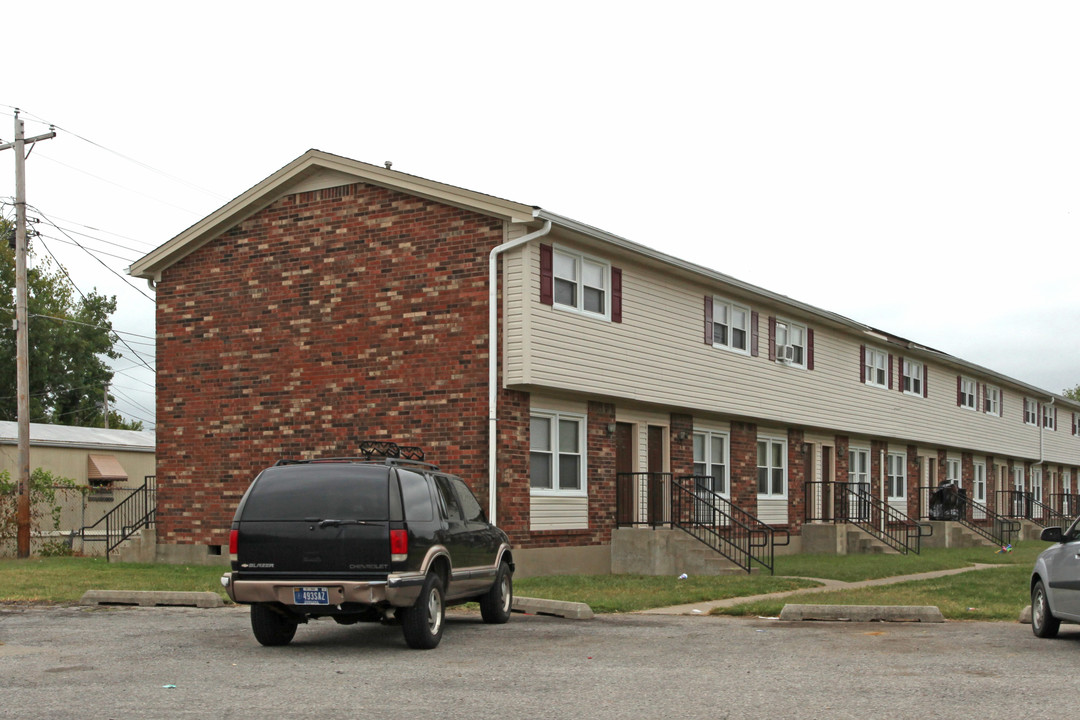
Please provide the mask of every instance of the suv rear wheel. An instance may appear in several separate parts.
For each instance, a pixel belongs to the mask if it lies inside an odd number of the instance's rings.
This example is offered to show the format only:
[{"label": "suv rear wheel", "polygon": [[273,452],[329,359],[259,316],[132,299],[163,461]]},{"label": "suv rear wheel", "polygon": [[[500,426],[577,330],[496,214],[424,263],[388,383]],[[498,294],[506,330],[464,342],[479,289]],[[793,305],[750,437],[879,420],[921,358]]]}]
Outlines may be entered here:
[{"label": "suv rear wheel", "polygon": [[252,605],[250,614],[252,630],[257,641],[264,646],[279,646],[288,644],[294,637],[298,623],[288,617],[280,611],[265,603],[257,603]]},{"label": "suv rear wheel", "polygon": [[485,623],[494,624],[502,624],[507,622],[511,616],[512,598],[512,576],[508,565],[504,560],[500,565],[493,584],[489,591],[481,597],[479,602],[482,616]]},{"label": "suv rear wheel", "polygon": [[409,647],[416,649],[433,649],[439,644],[442,635],[445,616],[445,600],[441,577],[435,573],[428,573],[416,603],[402,613],[402,626],[405,639]]}]

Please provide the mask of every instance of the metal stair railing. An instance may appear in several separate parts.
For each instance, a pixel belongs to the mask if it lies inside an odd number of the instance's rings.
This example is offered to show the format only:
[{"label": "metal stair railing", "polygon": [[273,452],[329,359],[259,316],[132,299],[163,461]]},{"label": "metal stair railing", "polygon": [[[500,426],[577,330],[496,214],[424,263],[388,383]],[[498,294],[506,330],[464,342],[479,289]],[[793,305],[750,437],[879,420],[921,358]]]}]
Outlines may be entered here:
[{"label": "metal stair railing", "polygon": [[635,527],[646,526],[655,528],[666,524],[664,518],[666,513],[670,508],[668,487],[673,477],[672,473],[660,472],[638,472],[634,473],[618,473],[616,485],[616,527]]},{"label": "metal stair railing", "polygon": [[1073,493],[1057,493],[1048,495],[1048,503],[1051,507],[1055,508],[1064,516],[1070,518],[1075,518],[1080,512],[1080,495]]},{"label": "metal stair railing", "polygon": [[[756,562],[772,574],[774,570],[774,546],[787,545],[790,539],[787,531],[773,528],[712,490],[713,478],[700,476],[682,476],[671,482],[671,525],[687,533],[749,573]],[[782,535],[784,541],[778,542],[777,535]]]},{"label": "metal stair railing", "polygon": [[810,502],[806,503],[806,522],[824,521],[854,525],[876,539],[903,554],[910,552],[919,554],[921,550],[921,538],[932,534],[932,527],[919,523],[871,493],[869,483],[854,483],[835,481],[806,483],[806,497],[822,497],[831,496],[831,517],[826,517],[828,501],[822,500],[820,512],[813,512]]},{"label": "metal stair railing", "polygon": [[105,531],[106,559],[111,559],[111,553],[122,543],[144,527],[152,527],[156,519],[156,475],[145,476],[143,485],[137,489],[100,519],[92,525],[81,528],[77,533],[85,542],[87,533],[104,524]]},{"label": "metal stair railing", "polygon": [[1029,520],[1043,527],[1057,526],[1062,527],[1068,527],[1074,518],[1056,510],[1036,499],[1034,493],[1029,491],[1003,490],[997,492],[996,504],[1004,517]]},{"label": "metal stair railing", "polygon": [[1006,515],[996,512],[985,505],[970,499],[966,492],[952,485],[942,485],[936,488],[925,486],[920,486],[920,519],[954,521],[983,537],[1000,546],[1011,545],[1021,529],[1020,523]]}]

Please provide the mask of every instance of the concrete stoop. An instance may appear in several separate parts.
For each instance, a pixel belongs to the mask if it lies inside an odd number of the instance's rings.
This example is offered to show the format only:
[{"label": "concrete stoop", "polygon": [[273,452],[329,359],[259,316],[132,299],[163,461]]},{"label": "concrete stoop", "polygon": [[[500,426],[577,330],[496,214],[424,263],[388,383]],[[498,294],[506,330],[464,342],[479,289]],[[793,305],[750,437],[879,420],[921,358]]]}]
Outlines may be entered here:
[{"label": "concrete stoop", "polygon": [[154,528],[144,527],[136,534],[126,540],[114,551],[117,562],[147,563],[154,563],[156,559],[156,532]]},{"label": "concrete stoop", "polygon": [[748,574],[746,571],[682,530],[666,528],[619,528],[612,532],[611,549],[612,572],[616,574],[667,575],[677,576],[682,574],[714,576],[733,574]]},{"label": "concrete stoop", "polygon": [[854,554],[899,554],[897,550],[852,524],[813,523],[802,526],[802,551],[806,553],[825,553],[841,555]]},{"label": "concrete stoop", "polygon": [[955,521],[930,521],[926,523],[932,527],[932,535],[922,538],[922,547],[943,548],[959,548],[996,547],[996,543]]}]

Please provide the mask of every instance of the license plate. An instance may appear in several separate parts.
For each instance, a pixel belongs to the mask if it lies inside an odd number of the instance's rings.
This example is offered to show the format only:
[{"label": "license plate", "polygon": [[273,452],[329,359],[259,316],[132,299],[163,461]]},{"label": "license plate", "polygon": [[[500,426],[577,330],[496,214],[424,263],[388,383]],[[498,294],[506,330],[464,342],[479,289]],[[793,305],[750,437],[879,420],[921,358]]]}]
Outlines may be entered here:
[{"label": "license plate", "polygon": [[294,597],[294,604],[299,605],[329,605],[329,597],[328,588],[324,587],[302,587],[293,589]]}]

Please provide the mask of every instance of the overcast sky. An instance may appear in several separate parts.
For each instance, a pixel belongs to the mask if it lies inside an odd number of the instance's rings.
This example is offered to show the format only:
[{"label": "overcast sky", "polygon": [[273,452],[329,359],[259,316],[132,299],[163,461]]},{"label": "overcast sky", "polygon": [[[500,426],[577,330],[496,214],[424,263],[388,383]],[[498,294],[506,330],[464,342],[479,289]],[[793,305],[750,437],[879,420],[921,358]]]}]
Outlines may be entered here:
[{"label": "overcast sky", "polygon": [[[1080,4],[1072,2],[919,2],[587,3],[567,3],[232,3],[52,3],[49,18],[23,17],[24,28],[4,33],[5,79],[0,89],[0,140],[12,140],[12,107],[21,107],[29,136],[58,125],[58,137],[39,144],[28,159],[27,202],[68,234],[40,222],[39,257],[53,251],[80,287],[118,295],[114,327],[152,365],[153,294],[142,280],[120,279],[126,266],[312,147],[501,197],[538,206],[1057,392],[1080,383],[1080,282],[1076,278],[1080,189]],[[123,414],[152,421],[152,376],[126,348],[114,388]],[[0,197],[10,204],[14,191],[13,152],[0,152]]]}]

